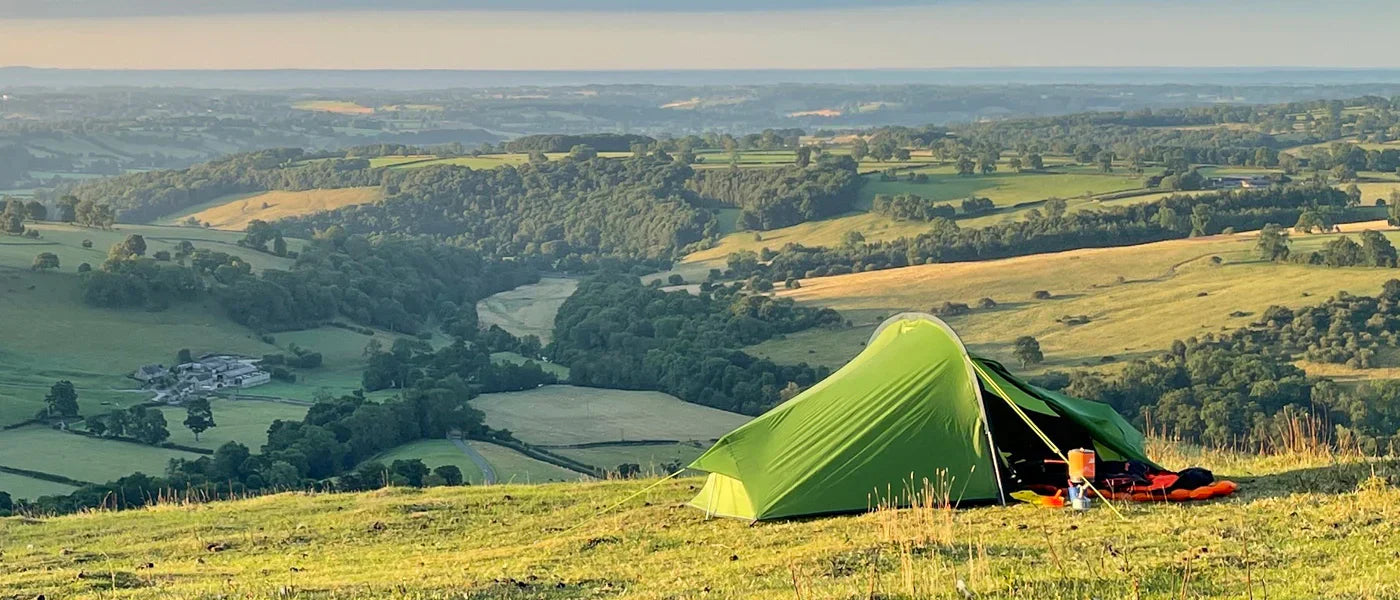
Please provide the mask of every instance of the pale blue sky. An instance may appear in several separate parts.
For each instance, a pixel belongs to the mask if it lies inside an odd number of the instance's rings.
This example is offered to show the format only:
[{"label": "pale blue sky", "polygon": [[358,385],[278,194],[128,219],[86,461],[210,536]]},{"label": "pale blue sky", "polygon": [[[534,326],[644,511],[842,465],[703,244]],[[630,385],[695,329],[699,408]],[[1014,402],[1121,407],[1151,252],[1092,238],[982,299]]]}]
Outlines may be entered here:
[{"label": "pale blue sky", "polygon": [[347,68],[574,69],[907,68],[1022,66],[1251,66],[1400,67],[1400,38],[1391,31],[1400,20],[1400,2],[1363,1],[1239,0],[1231,2],[1074,0],[1058,1],[988,0],[984,1],[716,0],[683,3],[666,0],[357,0],[334,2],[309,0],[0,0],[0,65],[87,68]]}]

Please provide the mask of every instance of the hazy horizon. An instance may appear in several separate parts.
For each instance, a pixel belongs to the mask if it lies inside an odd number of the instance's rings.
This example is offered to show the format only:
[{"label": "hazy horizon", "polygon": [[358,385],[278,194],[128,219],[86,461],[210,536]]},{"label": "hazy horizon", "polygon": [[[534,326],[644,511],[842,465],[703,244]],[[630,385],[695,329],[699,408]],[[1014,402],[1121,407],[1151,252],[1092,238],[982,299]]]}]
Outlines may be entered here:
[{"label": "hazy horizon", "polygon": [[[40,3],[0,0],[0,66],[80,69],[657,70],[1015,68],[1065,67],[1400,68],[1400,46],[1388,29],[1400,19],[1400,5],[1369,0],[1334,3],[1244,1],[1223,5],[1194,0],[1182,2],[1090,0],[1051,5],[1017,0],[861,3],[847,0],[737,2],[725,0],[683,10],[632,0],[494,2],[487,0],[410,0],[385,9],[360,0],[327,4],[308,0],[230,2],[130,0]],[[1346,44],[1298,44],[1321,30],[1343,35]]]}]

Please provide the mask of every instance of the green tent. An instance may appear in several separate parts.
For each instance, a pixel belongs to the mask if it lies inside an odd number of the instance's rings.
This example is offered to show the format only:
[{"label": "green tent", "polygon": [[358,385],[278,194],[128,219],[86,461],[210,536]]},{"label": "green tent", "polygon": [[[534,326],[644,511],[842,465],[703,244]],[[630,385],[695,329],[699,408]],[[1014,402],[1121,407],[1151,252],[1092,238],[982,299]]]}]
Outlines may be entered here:
[{"label": "green tent", "polygon": [[879,505],[905,505],[922,502],[929,491],[958,503],[1003,502],[1019,483],[1064,478],[1064,467],[1046,463],[1056,456],[1026,421],[1030,421],[1063,451],[1080,447],[1095,448],[1101,461],[1133,459],[1151,464],[1144,452],[1144,437],[1107,405],[1066,396],[1019,381],[997,362],[970,355],[954,332],[941,320],[922,313],[906,313],[890,318],[876,331],[862,353],[822,382],[730,433],[689,466],[709,473],[707,482],[690,504],[714,515],[756,520],[868,510]]}]

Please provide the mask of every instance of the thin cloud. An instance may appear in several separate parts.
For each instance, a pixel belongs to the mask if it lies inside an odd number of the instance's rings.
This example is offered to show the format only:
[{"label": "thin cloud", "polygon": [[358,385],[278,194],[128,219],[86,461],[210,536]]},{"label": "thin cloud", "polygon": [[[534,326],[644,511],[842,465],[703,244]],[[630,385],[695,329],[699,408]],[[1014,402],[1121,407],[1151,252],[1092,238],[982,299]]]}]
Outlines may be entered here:
[{"label": "thin cloud", "polygon": [[709,12],[850,9],[948,4],[950,1],[916,0],[708,0],[702,2],[673,2],[669,0],[392,0],[337,0],[330,2],[311,0],[71,0],[60,1],[0,0],[0,18],[62,19],[71,18],[102,18],[294,13],[311,12],[383,11],[388,12],[479,10],[532,12]]}]

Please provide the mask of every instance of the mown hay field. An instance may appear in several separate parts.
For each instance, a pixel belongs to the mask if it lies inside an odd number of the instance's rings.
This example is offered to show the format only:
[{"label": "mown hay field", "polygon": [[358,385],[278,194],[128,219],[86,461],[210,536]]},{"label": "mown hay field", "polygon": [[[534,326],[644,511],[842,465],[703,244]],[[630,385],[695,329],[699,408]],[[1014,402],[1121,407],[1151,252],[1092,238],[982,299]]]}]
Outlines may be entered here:
[{"label": "mown hay field", "polygon": [[285,218],[309,215],[355,205],[373,203],[383,198],[383,190],[378,187],[354,187],[352,188],[320,189],[301,191],[270,191],[252,194],[241,194],[209,202],[164,218],[161,222],[173,225],[184,224],[187,220],[192,219],[213,229],[243,231],[252,220],[260,220],[270,222]]}]

